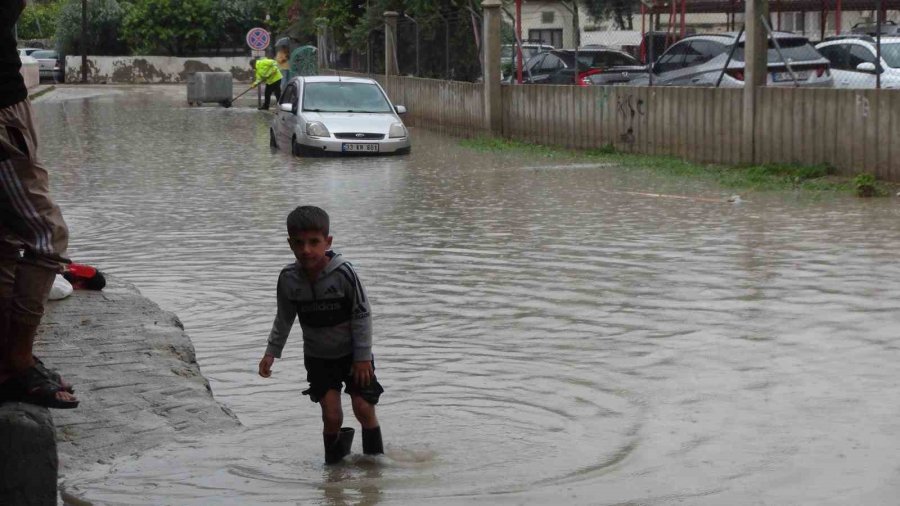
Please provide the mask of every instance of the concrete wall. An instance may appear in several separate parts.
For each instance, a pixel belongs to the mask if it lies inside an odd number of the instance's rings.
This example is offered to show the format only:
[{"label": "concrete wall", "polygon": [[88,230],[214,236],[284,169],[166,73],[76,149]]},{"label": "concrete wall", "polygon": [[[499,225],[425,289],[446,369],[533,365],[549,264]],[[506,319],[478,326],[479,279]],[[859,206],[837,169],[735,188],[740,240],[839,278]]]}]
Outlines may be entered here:
[{"label": "concrete wall", "polygon": [[22,64],[20,72],[24,79],[26,87],[30,89],[38,86],[40,79],[38,62],[33,58],[25,56],[21,58]]},{"label": "concrete wall", "polygon": [[[138,84],[151,83],[177,83],[186,82],[189,75],[195,72],[231,72],[236,81],[251,81],[254,76],[249,66],[249,57],[208,57],[186,58],[154,56],[114,57],[102,56],[88,56],[88,83],[97,84],[134,83]],[[67,56],[66,61],[66,82],[81,82],[81,56]]]},{"label": "concrete wall", "polygon": [[[619,152],[675,156],[701,163],[740,164],[752,155],[755,162],[832,166],[846,176],[868,171],[885,180],[900,181],[900,146],[895,137],[900,128],[900,90],[867,90],[764,88],[757,90],[757,113],[752,144],[742,140],[743,90],[706,88],[503,85],[502,90],[502,136],[530,143],[585,149],[614,145]],[[440,130],[456,135],[467,136],[486,134],[481,84],[392,76],[377,76],[394,103],[405,105],[410,112],[403,118],[406,124]]]}]

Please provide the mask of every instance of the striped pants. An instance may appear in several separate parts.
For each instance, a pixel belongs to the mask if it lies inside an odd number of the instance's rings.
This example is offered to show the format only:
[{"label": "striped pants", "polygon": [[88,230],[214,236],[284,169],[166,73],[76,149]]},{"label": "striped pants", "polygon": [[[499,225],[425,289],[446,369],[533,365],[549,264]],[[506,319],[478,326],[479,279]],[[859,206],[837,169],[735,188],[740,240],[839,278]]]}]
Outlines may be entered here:
[{"label": "striped pants", "polygon": [[37,139],[30,103],[26,100],[0,110],[0,304],[10,317],[31,324],[39,324],[50,287],[56,274],[68,260],[64,257],[68,242],[68,230],[59,208],[50,197],[48,172],[39,164],[37,157]]}]

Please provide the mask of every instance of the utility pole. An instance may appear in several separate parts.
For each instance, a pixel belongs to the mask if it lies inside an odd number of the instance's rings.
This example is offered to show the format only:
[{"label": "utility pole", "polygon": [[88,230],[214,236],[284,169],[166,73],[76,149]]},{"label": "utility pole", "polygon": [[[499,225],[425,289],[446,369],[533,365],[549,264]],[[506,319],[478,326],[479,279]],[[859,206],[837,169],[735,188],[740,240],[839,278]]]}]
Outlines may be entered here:
[{"label": "utility pole", "polygon": [[87,83],[87,41],[86,43],[87,35],[87,0],[82,0],[82,12],[81,47],[81,83]]}]

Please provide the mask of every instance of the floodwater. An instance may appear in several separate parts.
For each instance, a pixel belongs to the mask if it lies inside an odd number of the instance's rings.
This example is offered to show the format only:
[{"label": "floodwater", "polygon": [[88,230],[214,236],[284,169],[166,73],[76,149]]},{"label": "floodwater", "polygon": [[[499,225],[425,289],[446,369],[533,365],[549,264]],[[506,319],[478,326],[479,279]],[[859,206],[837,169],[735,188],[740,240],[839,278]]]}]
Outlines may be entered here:
[{"label": "floodwater", "polygon": [[[900,207],[896,198],[865,201],[843,196],[784,193],[743,195],[740,204],[726,202],[730,192],[711,185],[559,158],[483,153],[460,147],[456,139],[414,128],[414,153],[406,158],[301,159],[268,148],[267,115],[248,108],[186,107],[182,87],[61,88],[36,103],[43,144],[42,155],[53,171],[52,185],[72,230],[71,256],[133,282],[148,296],[183,319],[216,397],[236,413],[246,428],[233,433],[168,442],[141,456],[123,457],[110,466],[65,476],[64,490],[96,503],[159,504],[774,504],[895,504],[900,490],[900,370],[896,331],[900,322]],[[356,455],[333,469],[322,465],[319,409],[298,393],[305,387],[299,327],[268,381],[255,374],[274,313],[274,287],[280,267],[292,260],[283,229],[284,216],[297,204],[318,204],[331,212],[335,247],[356,265],[373,301],[378,372],[386,391],[378,407],[388,454],[377,460]]]}]

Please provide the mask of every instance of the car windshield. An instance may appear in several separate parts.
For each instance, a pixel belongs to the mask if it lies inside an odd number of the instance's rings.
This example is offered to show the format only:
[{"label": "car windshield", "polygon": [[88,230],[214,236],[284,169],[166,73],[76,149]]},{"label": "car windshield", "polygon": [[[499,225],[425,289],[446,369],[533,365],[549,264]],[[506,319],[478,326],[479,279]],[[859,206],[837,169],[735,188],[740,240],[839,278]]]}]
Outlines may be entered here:
[{"label": "car windshield", "polygon": [[883,43],[881,46],[882,57],[889,66],[893,68],[900,68],[900,42],[893,43]]},{"label": "car windshield", "polygon": [[376,85],[368,83],[334,82],[311,82],[304,85],[303,110],[315,112],[346,112],[369,113],[388,113],[392,111],[390,105],[381,91]]},{"label": "car windshield", "polygon": [[[823,58],[813,46],[809,43],[807,38],[779,38],[778,41],[785,58],[792,62],[803,61],[818,60]],[[767,53],[768,63],[781,63],[782,61],[777,50],[771,40],[768,43],[768,51]],[[736,61],[744,61],[744,42],[741,42],[735,52],[733,58]]]},{"label": "car windshield", "polygon": [[625,54],[612,51],[607,51],[603,52],[578,52],[578,58],[579,62],[591,68],[604,68],[616,66],[631,65],[638,65],[637,60]]},{"label": "car windshield", "polygon": [[53,59],[57,58],[57,53],[54,51],[36,51],[29,55],[36,59]]}]

